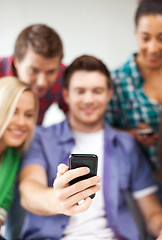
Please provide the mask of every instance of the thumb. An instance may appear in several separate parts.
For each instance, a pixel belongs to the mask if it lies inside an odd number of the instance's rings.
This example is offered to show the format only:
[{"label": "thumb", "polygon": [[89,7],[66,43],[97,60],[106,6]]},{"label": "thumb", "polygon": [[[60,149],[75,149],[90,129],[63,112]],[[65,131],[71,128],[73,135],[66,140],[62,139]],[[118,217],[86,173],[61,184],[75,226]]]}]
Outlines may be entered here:
[{"label": "thumb", "polygon": [[69,167],[66,165],[62,163],[58,165],[57,170],[57,177],[61,176],[62,175],[66,172],[68,171]]}]

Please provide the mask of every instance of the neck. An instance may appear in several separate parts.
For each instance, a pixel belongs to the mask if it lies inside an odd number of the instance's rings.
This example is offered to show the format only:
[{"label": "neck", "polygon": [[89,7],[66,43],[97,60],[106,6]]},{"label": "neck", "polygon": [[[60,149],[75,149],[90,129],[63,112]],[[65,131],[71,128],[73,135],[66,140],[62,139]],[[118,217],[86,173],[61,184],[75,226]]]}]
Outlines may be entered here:
[{"label": "neck", "polygon": [[2,159],[2,155],[6,148],[7,148],[4,143],[3,143],[1,139],[0,140],[0,163]]},{"label": "neck", "polygon": [[103,129],[104,127],[104,123],[103,119],[93,123],[85,123],[85,124],[79,121],[77,121],[74,119],[69,115],[69,121],[70,127],[74,130],[85,133],[91,133],[99,131]]}]

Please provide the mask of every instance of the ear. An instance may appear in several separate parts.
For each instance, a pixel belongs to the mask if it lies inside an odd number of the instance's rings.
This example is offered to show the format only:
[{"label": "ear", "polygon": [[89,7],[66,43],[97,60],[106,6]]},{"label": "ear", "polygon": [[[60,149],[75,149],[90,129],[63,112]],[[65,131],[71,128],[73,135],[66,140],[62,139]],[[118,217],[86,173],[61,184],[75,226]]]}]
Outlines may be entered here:
[{"label": "ear", "polygon": [[69,100],[68,90],[64,88],[63,88],[62,93],[64,101],[67,103],[68,106]]},{"label": "ear", "polygon": [[107,101],[109,103],[113,95],[113,91],[114,90],[110,89],[108,91],[108,95],[107,98],[108,96]]},{"label": "ear", "polygon": [[18,65],[18,61],[15,57],[13,60],[13,63],[17,71]]}]

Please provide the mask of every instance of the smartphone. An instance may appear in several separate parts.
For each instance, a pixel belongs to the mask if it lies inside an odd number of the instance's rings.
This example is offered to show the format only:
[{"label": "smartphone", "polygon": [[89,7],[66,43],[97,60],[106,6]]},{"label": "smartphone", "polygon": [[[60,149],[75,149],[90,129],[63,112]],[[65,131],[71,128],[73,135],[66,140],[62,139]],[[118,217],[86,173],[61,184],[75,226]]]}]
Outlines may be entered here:
[{"label": "smartphone", "polygon": [[137,130],[137,134],[144,135],[153,135],[154,134],[154,130],[152,128],[148,128],[146,129],[139,129]]},{"label": "smartphone", "polygon": [[[69,157],[69,169],[74,169],[80,167],[85,167],[85,166],[89,168],[91,172],[83,176],[78,177],[70,181],[70,185],[71,185],[79,181],[92,177],[97,175],[98,157],[97,155],[93,154],[71,154]],[[89,197],[94,198],[95,196],[95,194],[94,194]]]}]

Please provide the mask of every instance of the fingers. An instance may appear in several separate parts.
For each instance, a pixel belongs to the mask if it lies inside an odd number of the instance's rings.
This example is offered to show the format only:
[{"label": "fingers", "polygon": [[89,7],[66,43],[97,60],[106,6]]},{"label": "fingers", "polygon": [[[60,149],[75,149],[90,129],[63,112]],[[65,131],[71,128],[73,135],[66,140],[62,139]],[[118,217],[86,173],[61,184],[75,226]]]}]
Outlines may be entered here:
[{"label": "fingers", "polygon": [[140,135],[136,134],[136,136],[135,136],[138,142],[143,145],[145,146],[149,146],[153,145],[157,142],[158,134],[154,133],[156,134],[150,135]]},{"label": "fingers", "polygon": [[[65,164],[60,164],[58,167],[57,177],[54,182],[53,187],[53,196],[55,200],[57,203],[58,210],[57,211],[61,214],[72,215],[77,213],[82,212],[88,209],[92,201],[92,200],[89,196],[93,195],[94,194],[98,191],[100,190],[100,185],[98,184],[101,180],[101,178],[97,176],[94,176],[90,178],[80,181],[72,185],[69,185],[69,182],[74,179],[80,176],[84,176],[90,172],[90,169],[86,167],[82,167],[70,170],[69,169]],[[79,201],[83,200],[84,198],[84,203],[80,205],[77,205]]]},{"label": "fingers", "polygon": [[[67,192],[66,193],[68,197],[69,197],[77,193],[79,193],[83,191],[85,191],[85,189],[88,189],[92,187],[97,185],[101,180],[102,179],[98,176],[94,176],[94,177],[89,178],[78,182],[72,185],[67,188]],[[85,198],[86,196],[82,196],[84,197],[80,197],[82,198],[78,200],[80,200]],[[89,193],[89,195],[86,195],[89,196],[94,193]],[[98,185],[98,189],[99,191],[99,187]]]},{"label": "fingers", "polygon": [[88,198],[90,196],[96,193],[100,190],[101,186],[97,184],[97,185],[92,186],[83,190],[84,191],[77,192],[77,193],[73,195],[69,195],[71,196],[67,199],[66,203],[66,207],[67,209],[76,204],[82,200],[84,200]]},{"label": "fingers", "polygon": [[[68,183],[73,179],[79,176],[82,176],[88,174],[90,171],[90,169],[86,167],[80,167],[82,168],[78,168],[70,170],[65,172],[66,173],[62,175],[61,178],[57,179],[57,177],[54,183],[55,188],[62,188],[70,184]],[[62,170],[62,167],[61,168]]]},{"label": "fingers", "polygon": [[80,204],[76,204],[71,207],[67,212],[67,215],[71,216],[72,215],[80,213],[86,211],[90,206],[92,202],[92,199],[89,197],[87,197],[82,204],[78,205]]},{"label": "fingers", "polygon": [[100,188],[101,187],[97,185],[101,180],[101,178],[96,176],[94,177],[80,181],[72,185],[68,185],[67,187],[61,189],[63,190],[59,192],[59,194],[58,199],[59,197],[61,201],[62,200],[67,199],[79,193],[79,196],[76,196],[76,198],[72,198],[76,203],[82,199],[83,199],[97,192]]},{"label": "fingers", "polygon": [[150,126],[144,123],[140,123],[138,126],[139,129],[145,129],[150,128]]}]

